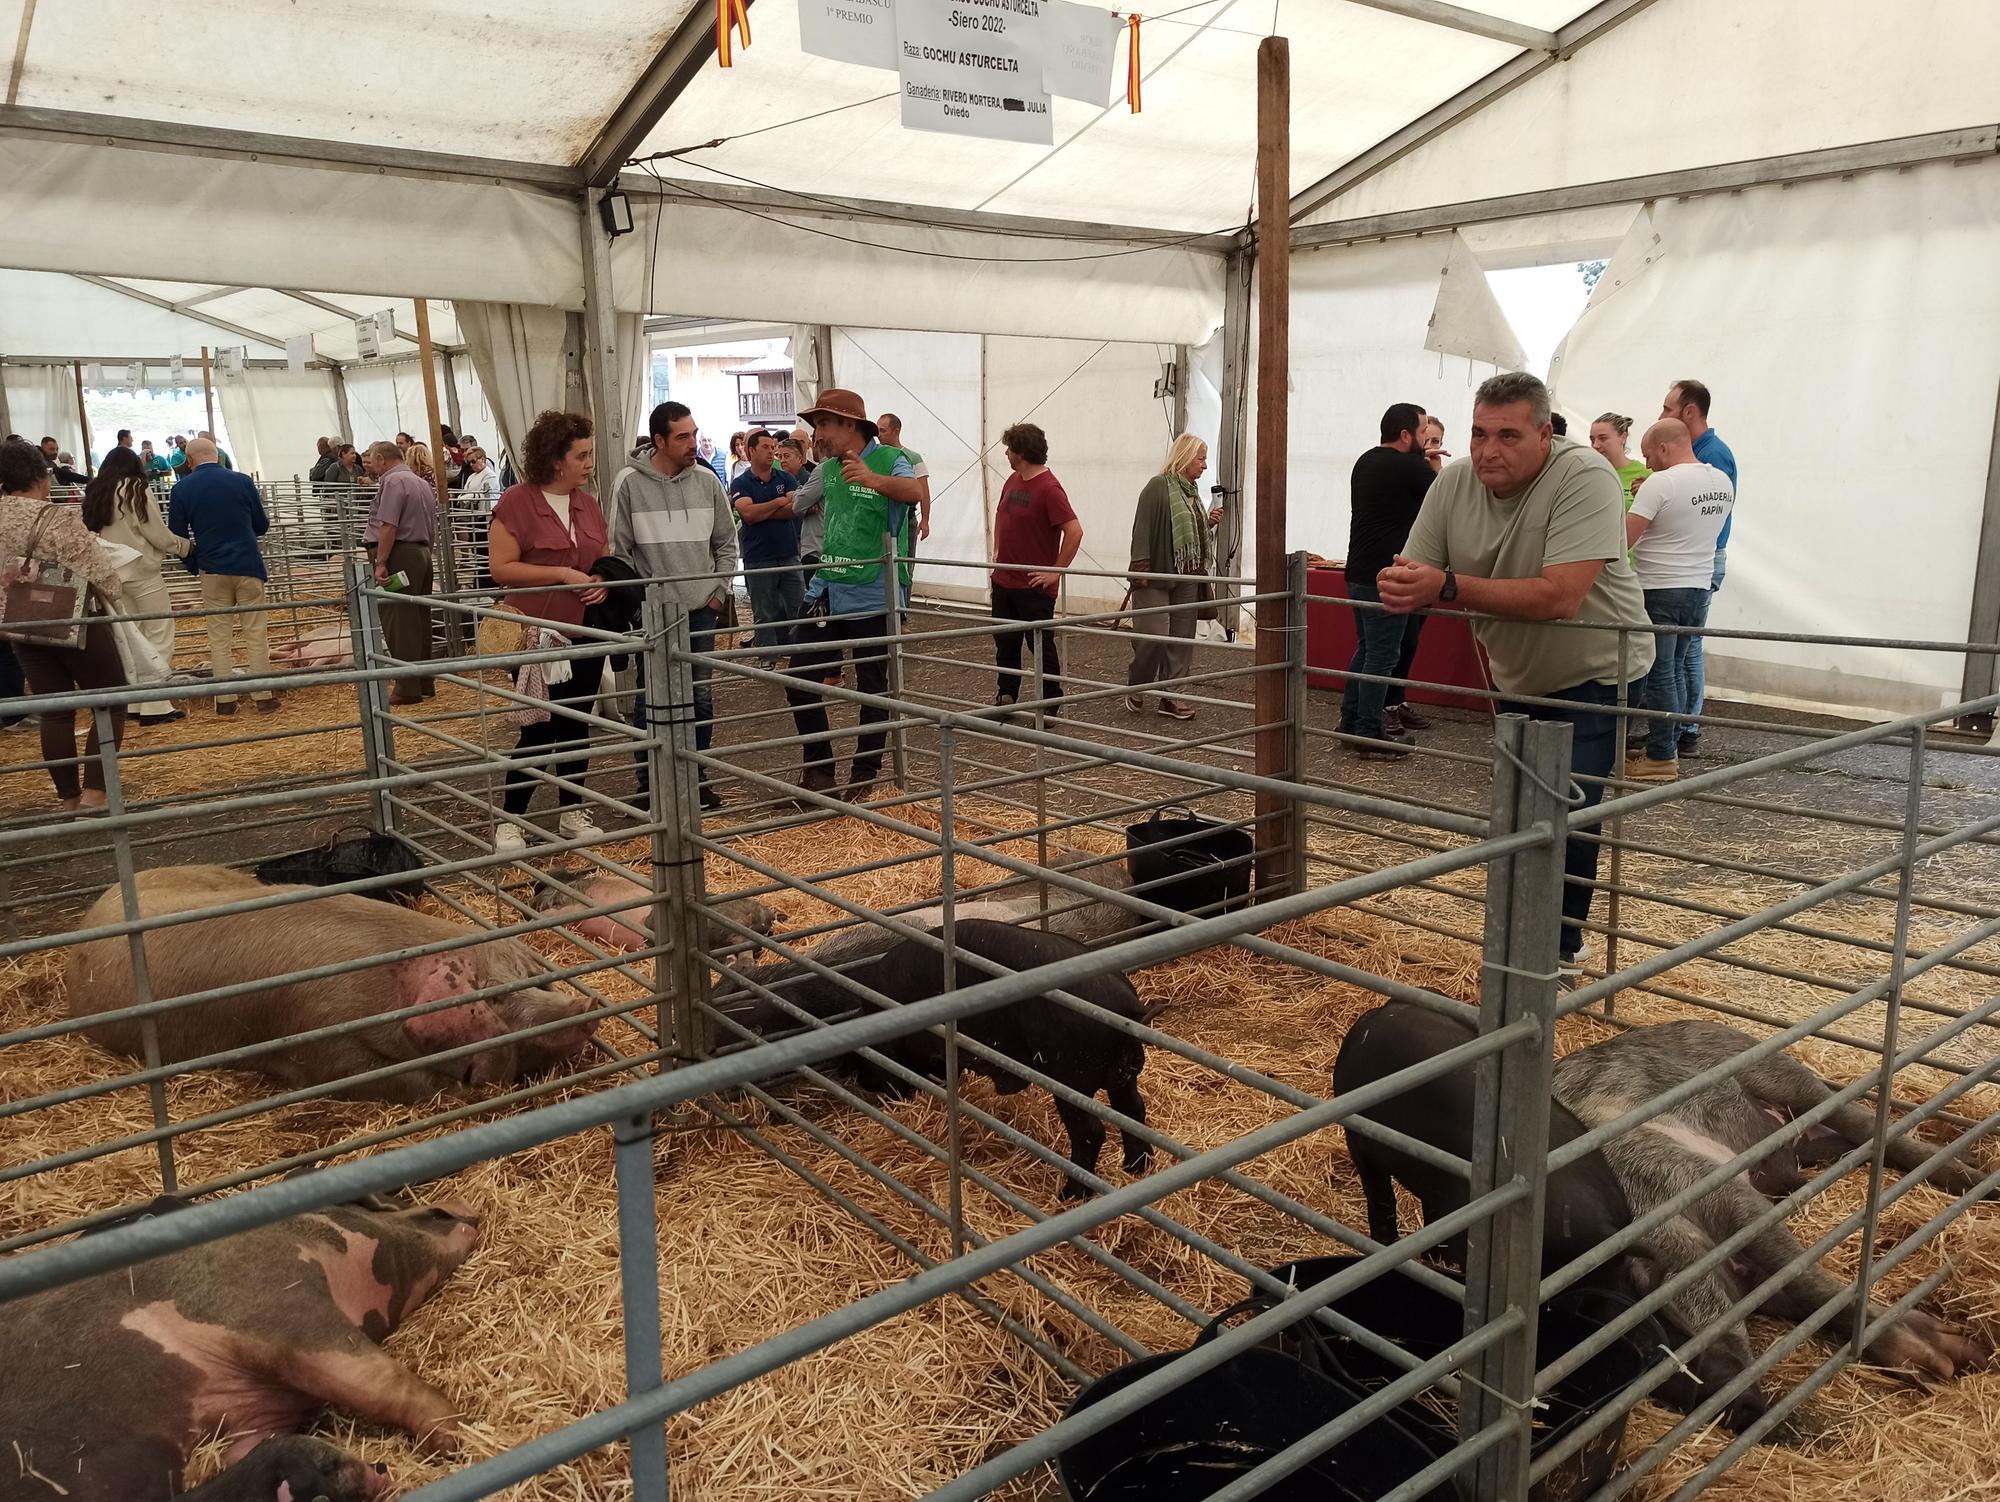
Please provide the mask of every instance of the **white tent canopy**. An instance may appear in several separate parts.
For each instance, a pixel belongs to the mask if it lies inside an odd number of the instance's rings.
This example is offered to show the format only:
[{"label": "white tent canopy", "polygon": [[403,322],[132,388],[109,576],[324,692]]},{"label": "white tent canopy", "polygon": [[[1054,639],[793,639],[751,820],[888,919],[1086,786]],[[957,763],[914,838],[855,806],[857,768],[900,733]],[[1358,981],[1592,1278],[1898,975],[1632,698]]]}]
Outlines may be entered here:
[{"label": "white tent canopy", "polygon": [[[795,0],[754,0],[755,44],[715,68],[712,3],[530,0],[495,20],[471,0],[425,0],[394,14],[360,0],[77,4],[0,0],[0,37],[18,38],[0,129],[0,267],[61,275],[75,285],[35,309],[0,305],[0,355],[131,356],[238,339],[175,322],[203,312],[262,335],[311,329],[338,361],[342,319],[275,287],[362,312],[411,295],[518,310],[503,321],[538,333],[487,358],[510,371],[505,408],[586,381],[613,453],[636,421],[634,314],[684,313],[821,329],[924,331],[1019,341],[978,400],[980,444],[1065,377],[1073,343],[1106,344],[1098,368],[1120,371],[1103,413],[1150,405],[1123,389],[1181,355],[1194,427],[1212,422],[1220,479],[1243,490],[1257,46],[1273,24],[1291,40],[1293,540],[1333,553],[1344,545],[1344,470],[1388,401],[1429,398],[1454,413],[1481,354],[1506,359],[1510,332],[1465,271],[1610,254],[1647,204],[1671,257],[1615,301],[1602,292],[1557,375],[1572,414],[1600,401],[1644,417],[1664,371],[1707,378],[1744,467],[1740,541],[1717,621],[1778,630],[1827,629],[1828,610],[1778,579],[1778,545],[1807,531],[1865,536],[1889,499],[1882,473],[1925,474],[1925,545],[1992,568],[1927,582],[1921,610],[1887,587],[1861,631],[1991,637],[2000,627],[1998,483],[1983,461],[1996,375],[1981,357],[1907,362],[1924,340],[1992,349],[1993,177],[2000,134],[2000,8],[1986,0],[1450,0],[1199,0],[1143,22],[1144,112],[1056,100],[1052,148],[905,132],[893,75],[802,55]],[[1950,672],[1822,654],[1784,668],[1718,652],[1719,686],[1875,710],[1951,695]],[[1836,390],[1879,438],[1869,466],[1807,461],[1843,448],[1816,416]],[[1959,318],[1927,333],[1928,303],[1870,280],[1889,264],[1958,291]],[[1917,218],[1883,225],[1882,185],[1899,169],[1956,185],[1907,201]],[[480,87],[440,89],[425,54],[403,44],[414,24],[451,40],[457,73]],[[609,241],[596,202],[613,186],[629,193],[637,233]],[[179,307],[83,297],[74,276],[106,278]],[[923,353],[945,385],[967,345],[948,340]],[[538,309],[566,311],[566,372]],[[1810,182],[1810,213],[1760,206]],[[1703,196],[1733,191],[1750,211],[1720,214]],[[1058,452],[1096,439],[1049,425]],[[1815,566],[1860,566],[1833,548]]]}]

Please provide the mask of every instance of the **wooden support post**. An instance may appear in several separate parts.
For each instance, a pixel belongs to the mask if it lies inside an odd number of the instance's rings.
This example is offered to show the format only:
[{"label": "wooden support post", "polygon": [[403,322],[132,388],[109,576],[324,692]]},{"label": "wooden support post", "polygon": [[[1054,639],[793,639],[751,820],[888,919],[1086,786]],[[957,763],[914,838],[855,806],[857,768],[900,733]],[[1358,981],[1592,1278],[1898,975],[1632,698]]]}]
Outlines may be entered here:
[{"label": "wooden support post", "polygon": [[[1282,594],[1286,586],[1289,278],[1289,39],[1273,36],[1261,41],[1258,56],[1257,248],[1259,357],[1257,373],[1256,532],[1255,591],[1260,595]],[[1273,779],[1287,774],[1286,678],[1284,668],[1288,658],[1286,601],[1264,598],[1256,606],[1255,771]],[[1281,891],[1290,862],[1285,848],[1290,824],[1283,799],[1261,792],[1256,797],[1256,876],[1260,890]]]},{"label": "wooden support post", "polygon": [[207,418],[206,429],[211,435],[216,432],[214,404],[214,396],[209,346],[202,346],[201,351],[203,386]]},{"label": "wooden support post", "polygon": [[82,434],[82,451],[80,456],[83,472],[88,475],[94,475],[94,466],[91,459],[92,443],[85,399],[82,369],[82,362],[73,362],[73,370],[78,413]]},{"label": "wooden support post", "polygon": [[[436,364],[432,341],[427,298],[418,297],[414,301],[421,373],[427,413],[429,444],[433,461],[433,480],[437,501],[437,512],[432,549],[436,588],[446,593],[456,592],[455,542],[441,426]],[[463,620],[455,610],[443,612],[448,656],[463,655]]]}]

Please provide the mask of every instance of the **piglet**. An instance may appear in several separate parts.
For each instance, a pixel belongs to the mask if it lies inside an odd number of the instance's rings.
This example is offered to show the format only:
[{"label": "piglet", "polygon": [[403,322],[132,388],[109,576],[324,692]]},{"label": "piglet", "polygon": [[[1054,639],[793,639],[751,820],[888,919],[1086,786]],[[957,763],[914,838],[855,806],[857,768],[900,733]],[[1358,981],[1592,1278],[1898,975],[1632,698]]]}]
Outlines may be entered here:
[{"label": "piglet", "polygon": [[[1352,1024],[1337,1054],[1332,1077],[1335,1096],[1350,1093],[1477,1038],[1477,1012],[1465,1007],[1461,1019],[1409,1002],[1391,1001],[1364,1014]],[[1544,1203],[1543,1267],[1551,1273],[1587,1252],[1629,1223],[1631,1216],[1620,1182],[1602,1155],[1592,1151],[1550,1175]],[[1362,1185],[1371,1239],[1387,1244],[1400,1236],[1394,1187],[1399,1182],[1418,1198],[1426,1224],[1464,1207],[1469,1200],[1466,1179],[1356,1131],[1346,1132],[1349,1156]],[[1476,1064],[1466,1063],[1364,1110],[1362,1118],[1469,1160],[1473,1149]],[[1552,1150],[1585,1134],[1580,1121],[1560,1104],[1551,1104],[1548,1139]],[[1463,1265],[1466,1239],[1462,1234],[1444,1245],[1444,1255]],[[1607,1275],[1613,1291],[1628,1292],[1631,1280],[1622,1268]]]},{"label": "piglet", "polygon": [[388,1485],[387,1468],[379,1463],[370,1465],[311,1435],[287,1435],[264,1440],[244,1458],[206,1483],[180,1495],[180,1502],[372,1502]]},{"label": "piglet", "polygon": [[[961,1032],[1089,1097],[1102,1091],[1113,1108],[1143,1125],[1146,1107],[1137,1083],[1145,1061],[1144,1043],[1043,994],[965,1019]],[[975,955],[1018,973],[1086,953],[1086,946],[1063,936],[1002,922],[976,919],[954,924],[954,944],[961,955]],[[945,992],[943,952],[917,940],[901,940],[877,957],[847,972],[855,981],[904,1004],[930,999]],[[846,988],[792,965],[748,969],[741,974],[768,986],[777,979],[791,980],[778,994],[817,1018],[826,1019],[869,1005]],[[1164,1006],[1143,1006],[1125,974],[1110,968],[1063,988],[1087,1002],[1134,1021],[1149,1022]],[[1107,1134],[1103,1123],[1092,1113],[1058,1098],[1055,1107],[1068,1133],[1071,1159],[1080,1169],[1094,1173]],[[927,1030],[880,1044],[877,1051],[912,1070],[940,1079],[944,1069],[944,1041]],[[796,1021],[765,999],[739,998],[721,1007],[758,1033],[792,1029]],[[1024,1090],[1029,1082],[1001,1066],[966,1052],[960,1053],[961,1068],[990,1077],[1002,1095]],[[1126,1172],[1143,1173],[1151,1154],[1142,1140],[1121,1134]],[[957,987],[969,987],[992,977],[979,967],[961,962],[956,968]],[[890,1077],[875,1066],[861,1065],[859,1078],[870,1089],[892,1085]],[[1079,1176],[1066,1176],[1060,1195],[1066,1199],[1085,1198],[1091,1191]]]},{"label": "piglet", "polygon": [[[599,872],[563,876],[564,883],[584,895],[588,903],[581,903],[553,886],[544,888],[534,902],[538,911],[549,914],[565,914],[614,903],[625,904],[613,911],[578,920],[570,925],[579,935],[605,949],[628,953],[652,946],[651,917],[656,894],[633,878]],[[737,899],[716,905],[719,912],[760,934],[770,934],[776,923],[770,908],[753,899]],[[705,941],[712,950],[740,942],[738,933],[720,924],[710,924]]]},{"label": "piglet", "polygon": [[[295,1429],[327,1405],[409,1432],[434,1452],[456,1448],[455,1403],[393,1359],[379,1344],[437,1289],[477,1243],[478,1215],[451,1201],[421,1207],[376,1197],[251,1230],[0,1305],[0,1423],[0,1502],[153,1502],[174,1496],[192,1449],[213,1433],[224,1436],[230,1463],[252,1458],[263,1440]],[[252,1495],[223,1489],[218,1498]]]}]

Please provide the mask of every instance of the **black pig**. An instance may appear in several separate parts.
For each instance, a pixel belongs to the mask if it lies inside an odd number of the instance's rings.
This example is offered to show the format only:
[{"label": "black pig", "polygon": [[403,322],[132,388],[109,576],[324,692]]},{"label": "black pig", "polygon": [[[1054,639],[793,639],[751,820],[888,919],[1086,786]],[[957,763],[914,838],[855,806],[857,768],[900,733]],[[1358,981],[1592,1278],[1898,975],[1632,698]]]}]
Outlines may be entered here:
[{"label": "black pig", "polygon": [[[1090,1097],[1102,1091],[1114,1109],[1143,1124],[1146,1109],[1137,1084],[1146,1057],[1142,1042],[1048,997],[1035,995],[961,1022],[961,1033]],[[954,924],[954,941],[960,955],[974,955],[1014,971],[1024,971],[1086,953],[1086,946],[1064,936],[1002,922],[973,919]],[[930,999],[945,991],[943,952],[915,940],[901,940],[880,955],[845,972],[850,979],[904,1004]],[[868,1008],[854,993],[796,964],[744,968],[741,976],[777,990],[790,1002],[820,1020]],[[1163,1007],[1142,1005],[1127,976],[1112,969],[1064,988],[1082,999],[1130,1020],[1149,1022]],[[1102,1121],[1082,1108],[1058,1099],[1055,1106],[1069,1136],[1071,1159],[1079,1168],[1094,1172],[1107,1134]],[[876,1046],[878,1052],[913,1070],[941,1079],[944,1065],[943,1039],[926,1030]],[[796,1019],[760,996],[723,1001],[721,1010],[760,1035],[791,1029]],[[1025,1089],[1027,1080],[966,1050],[961,1055],[962,1068],[988,1076],[1003,1095]],[[1145,1143],[1121,1132],[1124,1166],[1129,1173],[1143,1172],[1151,1157]],[[976,965],[959,963],[956,983],[967,988],[990,977]],[[863,1084],[878,1089],[891,1083],[887,1075],[864,1064],[857,1067]],[[1079,1177],[1065,1178],[1062,1198],[1081,1198],[1091,1192]]]}]

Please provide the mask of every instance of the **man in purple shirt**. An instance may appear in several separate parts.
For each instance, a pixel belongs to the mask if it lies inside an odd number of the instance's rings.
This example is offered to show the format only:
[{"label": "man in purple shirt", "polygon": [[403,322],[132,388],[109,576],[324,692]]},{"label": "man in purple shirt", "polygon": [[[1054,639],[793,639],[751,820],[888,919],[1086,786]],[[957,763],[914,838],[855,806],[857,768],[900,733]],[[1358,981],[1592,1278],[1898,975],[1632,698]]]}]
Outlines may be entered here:
[{"label": "man in purple shirt", "polygon": [[[372,443],[363,464],[379,484],[363,534],[363,547],[372,559],[374,582],[411,596],[429,595],[432,579],[431,545],[436,525],[436,491],[408,468],[394,442]],[[414,600],[381,605],[383,633],[388,654],[404,663],[427,663],[432,655],[432,624],[430,607]],[[427,675],[396,679],[390,702],[397,705],[414,705],[435,693],[435,681]]]}]

